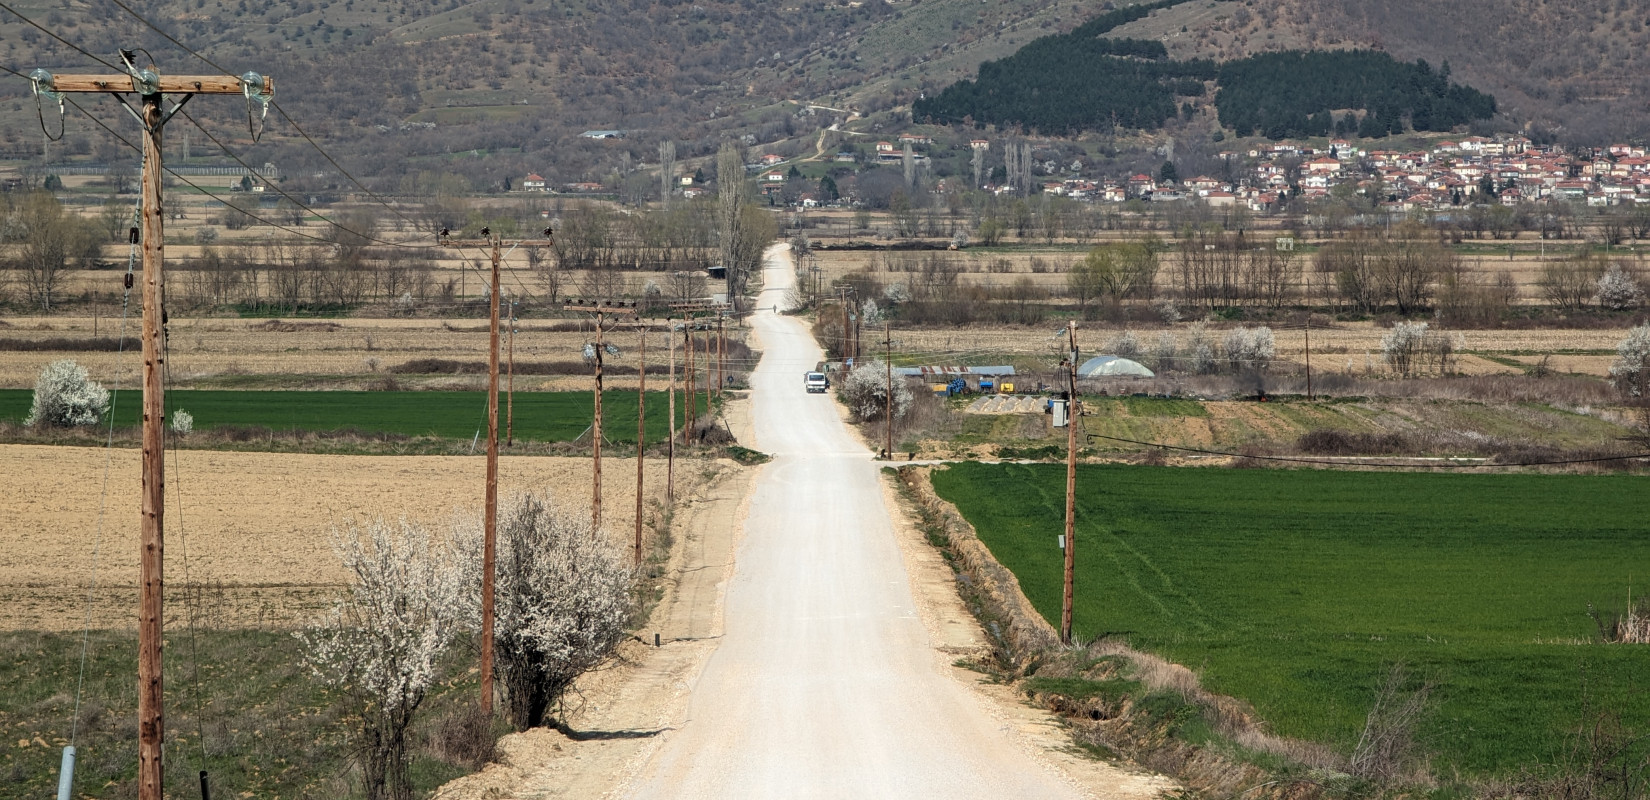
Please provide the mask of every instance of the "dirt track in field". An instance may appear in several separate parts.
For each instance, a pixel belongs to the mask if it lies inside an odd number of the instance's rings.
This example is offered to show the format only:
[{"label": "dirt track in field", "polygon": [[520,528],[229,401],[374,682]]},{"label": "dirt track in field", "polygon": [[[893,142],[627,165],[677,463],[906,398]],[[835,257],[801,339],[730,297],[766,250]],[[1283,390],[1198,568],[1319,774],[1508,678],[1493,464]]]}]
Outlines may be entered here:
[{"label": "dirt track in field", "polygon": [[[181,450],[168,454],[166,559],[170,624],[182,613],[186,555],[189,582],[197,586],[199,611],[208,625],[291,625],[320,607],[344,578],[329,542],[333,526],[374,517],[409,518],[440,527],[456,512],[478,513],[483,493],[483,457],[335,456]],[[92,624],[99,627],[134,626],[138,562],[139,454],[136,450],[112,450],[105,518],[100,547],[97,527],[107,453],[98,448],[0,445],[0,480],[6,487],[0,512],[0,629],[64,630],[79,627],[84,622],[95,550],[98,588],[92,595]],[[590,461],[582,458],[503,457],[500,461],[501,497],[522,489],[548,490],[571,505],[589,508]],[[635,460],[604,458],[604,525],[628,543],[634,519]],[[666,464],[649,460],[645,479],[648,497],[663,497]],[[677,464],[678,487],[714,466],[704,462]]]}]

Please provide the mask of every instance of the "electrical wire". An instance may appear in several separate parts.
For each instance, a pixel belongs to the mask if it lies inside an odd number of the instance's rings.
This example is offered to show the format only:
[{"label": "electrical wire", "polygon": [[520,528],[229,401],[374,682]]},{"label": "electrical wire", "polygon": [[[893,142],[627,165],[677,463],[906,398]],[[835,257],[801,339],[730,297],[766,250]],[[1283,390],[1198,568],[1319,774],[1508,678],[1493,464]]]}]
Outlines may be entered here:
[{"label": "electrical wire", "polygon": [[116,5],[173,44],[189,54],[194,56],[225,75],[232,77],[238,77],[203,55],[183,44],[164,30],[157,26],[125,4],[122,0],[109,0]]},{"label": "electrical wire", "polygon": [[0,2],[0,8],[9,12],[27,24],[35,28],[68,47],[117,72],[124,74],[128,71],[123,67],[117,66],[65,39],[54,32],[28,18],[4,2]]},{"label": "electrical wire", "polygon": [[[97,564],[100,556],[101,542],[107,505],[108,488],[112,465],[112,443],[121,377],[120,363],[125,355],[126,329],[129,317],[131,289],[128,285],[123,294],[121,321],[118,332],[115,380],[110,393],[109,419],[106,438],[106,458],[102,490],[94,536],[82,634],[82,643],[69,742],[71,746],[76,745],[88,654],[93,600],[97,587]],[[137,246],[130,245],[127,276],[134,276]]]},{"label": "electrical wire", "polygon": [[340,164],[306,132],[299,125],[284,109],[278,102],[271,100],[270,104],[285,121],[321,155],[352,183],[381,205],[403,220],[417,227],[419,224],[392,206],[383,198],[367,187]]},{"label": "electrical wire", "polygon": [[[236,208],[223,198],[191,181],[169,167],[165,167],[164,171],[176,179],[209,197],[220,202],[261,223],[297,236],[328,244],[335,244],[330,240],[286,227],[246,210]],[[117,132],[77,103],[71,98],[65,98],[67,103],[75,108],[108,133],[132,150],[141,152],[141,148]]]},{"label": "electrical wire", "polygon": [[[418,223],[392,206],[383,198],[374,192],[357,179],[323,148],[277,103],[271,100],[270,105],[275,107],[280,116],[325,159],[351,182],[363,191],[376,202],[403,220],[417,227]],[[185,52],[195,57],[225,75],[232,77],[239,77],[203,54],[189,47],[120,0],[111,0],[114,4]],[[113,69],[124,71],[74,45],[19,14],[8,6],[0,2],[0,7],[4,8],[57,39],[65,44],[98,61]],[[202,127],[203,133],[207,131]],[[208,133],[209,139],[212,134]]]},{"label": "electrical wire", "polygon": [[185,111],[180,110],[180,114],[198,129],[211,141],[233,160],[261,181],[275,189],[278,194],[337,229],[365,240],[380,244],[417,249],[427,249],[434,246],[429,244],[420,245],[386,240],[352,229],[333,220],[296,198],[259,172],[235,153],[198,121]]}]

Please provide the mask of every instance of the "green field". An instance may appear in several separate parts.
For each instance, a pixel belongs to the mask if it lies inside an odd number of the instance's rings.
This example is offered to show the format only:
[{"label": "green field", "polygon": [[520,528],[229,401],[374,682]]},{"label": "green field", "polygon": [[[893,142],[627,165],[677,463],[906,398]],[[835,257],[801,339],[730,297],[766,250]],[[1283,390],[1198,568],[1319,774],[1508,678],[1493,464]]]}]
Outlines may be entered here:
[{"label": "green field", "polygon": [[[192,414],[197,431],[222,426],[261,426],[276,430],[334,431],[350,427],[365,432],[470,439],[485,429],[487,393],[470,391],[407,392],[174,390],[167,393],[167,414],[182,408]],[[575,440],[585,431],[593,417],[593,395],[585,392],[516,392],[514,400],[515,435],[518,440],[552,442]],[[634,391],[604,391],[604,437],[610,441],[635,443],[638,396]],[[663,440],[667,434],[667,400],[664,392],[647,393],[647,435],[650,440]],[[0,420],[20,421],[28,417],[33,390],[0,390]],[[139,422],[140,392],[130,390],[119,393],[114,410],[116,426],[135,426]],[[500,397],[500,431],[505,430],[505,399]],[[677,425],[681,426],[684,414],[682,398],[677,399]],[[708,407],[703,397],[698,408]]]},{"label": "green field", "polygon": [[[1617,710],[1630,730],[1650,733],[1650,647],[1601,644],[1587,605],[1622,611],[1630,584],[1640,594],[1650,572],[1650,538],[1645,528],[1650,479],[1634,476],[1480,475],[1096,466],[1079,468],[1075,630],[1079,637],[1113,636],[1198,670],[1209,689],[1249,701],[1277,733],[1352,748],[1381,678],[1395,662],[1435,684],[1435,704],[1423,731],[1422,745],[1437,756],[1435,769],[1482,776],[1559,763],[1588,710]],[[959,464],[933,474],[937,493],[958,506],[999,560],[1015,572],[1034,606],[1052,621],[1058,620],[1062,558],[1055,539],[1063,524],[1063,466]]]}]

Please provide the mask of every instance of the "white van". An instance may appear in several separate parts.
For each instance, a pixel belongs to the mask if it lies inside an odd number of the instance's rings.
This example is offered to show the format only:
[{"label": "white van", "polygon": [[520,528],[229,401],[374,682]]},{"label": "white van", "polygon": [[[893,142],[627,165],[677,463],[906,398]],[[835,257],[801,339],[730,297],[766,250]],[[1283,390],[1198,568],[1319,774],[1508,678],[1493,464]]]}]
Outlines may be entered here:
[{"label": "white van", "polygon": [[806,372],[804,382],[805,388],[808,393],[825,393],[829,387],[828,378],[823,372]]}]

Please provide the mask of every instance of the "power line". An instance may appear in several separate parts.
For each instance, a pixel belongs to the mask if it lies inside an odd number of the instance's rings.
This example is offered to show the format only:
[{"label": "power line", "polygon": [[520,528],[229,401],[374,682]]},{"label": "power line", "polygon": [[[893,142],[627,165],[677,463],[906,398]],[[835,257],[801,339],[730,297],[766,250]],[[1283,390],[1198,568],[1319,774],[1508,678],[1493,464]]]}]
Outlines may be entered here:
[{"label": "power line", "polygon": [[[255,220],[267,225],[297,236],[328,244],[334,244],[334,242],[321,237],[295,230],[266,219],[246,210],[234,207],[224,199],[184,177],[169,167],[163,170],[183,183]],[[129,148],[141,152],[139,147],[111,128],[72,99],[66,97],[65,102],[79,111],[96,124]]]},{"label": "power line", "polygon": [[420,245],[386,240],[352,229],[333,220],[299,200],[262,174],[236,154],[225,144],[185,111],[179,111],[181,115],[198,129],[227,155],[257,178],[273,188],[277,193],[328,224],[342,231],[372,242],[386,245],[419,249],[434,248],[432,244]]},{"label": "power line", "polygon": [[[282,118],[326,160],[352,183],[366,193],[376,202],[403,220],[415,226],[419,224],[395,208],[357,179],[311,137],[297,123],[279,104],[271,100],[269,104],[275,108]],[[110,0],[116,5],[176,46],[222,73],[234,77],[234,74],[204,55],[186,45],[134,10],[121,0]]]},{"label": "power line", "polygon": [[41,31],[57,41],[111,69],[124,74],[127,69],[115,65],[69,41],[52,31],[28,18],[4,2],[0,2],[0,7],[11,13],[27,24]]},{"label": "power line", "polygon": [[350,173],[341,165],[288,115],[280,104],[271,99],[270,105],[275,108],[280,116],[330,163],[352,183],[363,191],[370,197],[400,218],[416,227],[420,224],[413,220],[390,205],[387,201],[367,187]]},{"label": "power line", "polygon": [[160,28],[129,7],[121,0],[110,0],[116,5],[179,48],[199,59],[220,72],[231,77],[238,77],[230,72],[203,55],[183,44],[164,30]]}]

